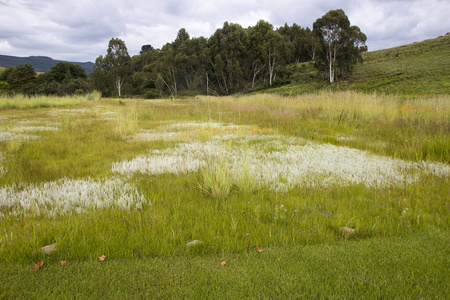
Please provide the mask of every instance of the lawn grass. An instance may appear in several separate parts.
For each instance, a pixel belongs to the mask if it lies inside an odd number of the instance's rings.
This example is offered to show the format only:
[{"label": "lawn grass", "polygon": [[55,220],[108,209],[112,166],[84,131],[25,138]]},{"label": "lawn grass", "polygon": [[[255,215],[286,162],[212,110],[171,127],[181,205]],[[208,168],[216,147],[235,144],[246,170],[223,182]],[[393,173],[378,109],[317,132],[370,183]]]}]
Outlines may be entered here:
[{"label": "lawn grass", "polygon": [[255,247],[236,253],[228,253],[188,256],[154,257],[123,259],[111,259],[107,256],[103,263],[94,257],[88,260],[78,261],[67,260],[65,266],[60,265],[60,257],[48,257],[40,271],[34,271],[33,264],[2,264],[0,271],[0,297],[22,299],[49,298],[53,299],[78,298],[136,299],[141,298],[182,299],[292,299],[444,299],[448,297],[449,241],[447,232],[433,231],[420,232],[410,235],[345,242],[341,240],[339,243],[284,247],[277,246],[265,247],[259,253]]},{"label": "lawn grass", "polygon": [[[405,99],[401,97],[353,92],[324,92],[294,97],[270,95],[172,100],[107,99],[61,108],[12,109],[0,111],[0,250],[1,296],[20,298],[106,295],[111,298],[150,297],[249,298],[441,298],[447,296],[449,207],[450,183],[450,141],[448,95]],[[57,243],[56,252],[47,256],[36,249]],[[60,277],[61,287],[49,290],[44,288]],[[44,269],[35,272],[32,266],[44,259]],[[363,170],[382,162],[371,174]],[[101,280],[114,283],[117,288],[101,284]],[[98,262],[100,255],[106,255],[106,262]],[[64,268],[58,264],[61,260],[69,262]],[[194,240],[202,241],[194,246],[187,245]],[[308,155],[309,161],[301,161],[302,155]],[[355,230],[346,234],[345,227]]]}]

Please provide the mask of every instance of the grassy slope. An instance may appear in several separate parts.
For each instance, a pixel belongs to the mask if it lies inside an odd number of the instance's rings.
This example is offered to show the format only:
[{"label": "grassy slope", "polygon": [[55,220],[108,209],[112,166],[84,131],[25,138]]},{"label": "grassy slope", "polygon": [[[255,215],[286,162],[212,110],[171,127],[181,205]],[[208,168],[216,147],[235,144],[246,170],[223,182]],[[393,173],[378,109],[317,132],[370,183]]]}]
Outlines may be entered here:
[{"label": "grassy slope", "polygon": [[[331,87],[332,90],[351,89],[364,92],[377,92],[403,95],[411,97],[426,95],[435,95],[450,94],[450,50],[450,34],[441,37],[398,47],[366,53],[363,54],[364,62],[356,66],[352,75],[348,80],[338,82]],[[317,72],[311,63],[304,63],[294,67],[294,84],[270,90],[269,92],[274,92],[289,95],[306,93],[329,88],[327,82],[318,78]]]}]

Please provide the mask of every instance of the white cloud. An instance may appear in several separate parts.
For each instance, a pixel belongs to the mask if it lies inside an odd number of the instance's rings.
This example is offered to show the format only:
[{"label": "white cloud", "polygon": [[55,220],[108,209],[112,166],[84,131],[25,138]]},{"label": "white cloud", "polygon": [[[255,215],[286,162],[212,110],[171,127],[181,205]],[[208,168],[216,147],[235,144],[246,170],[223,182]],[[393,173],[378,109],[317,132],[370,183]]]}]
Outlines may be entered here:
[{"label": "white cloud", "polygon": [[450,9],[450,1],[444,0],[328,0],[306,1],[282,0],[275,1],[239,0],[218,0],[214,1],[186,0],[147,1],[143,0],[130,1],[120,0],[69,0],[65,1],[47,0],[0,0],[0,54],[23,56],[36,55],[46,55],[56,59],[84,61],[94,61],[97,56],[105,54],[109,40],[113,37],[118,37],[124,40],[131,55],[137,54],[143,44],[150,44],[157,48],[174,40],[179,29],[185,28],[192,37],[204,36],[208,38],[226,21],[239,24],[245,27],[254,25],[258,20],[263,19],[271,23],[276,27],[295,23],[303,27],[312,27],[314,21],[330,10],[342,8],[349,17],[352,25],[357,25],[368,37],[369,50],[386,48],[434,37],[444,34],[449,31],[450,23],[447,13]]}]

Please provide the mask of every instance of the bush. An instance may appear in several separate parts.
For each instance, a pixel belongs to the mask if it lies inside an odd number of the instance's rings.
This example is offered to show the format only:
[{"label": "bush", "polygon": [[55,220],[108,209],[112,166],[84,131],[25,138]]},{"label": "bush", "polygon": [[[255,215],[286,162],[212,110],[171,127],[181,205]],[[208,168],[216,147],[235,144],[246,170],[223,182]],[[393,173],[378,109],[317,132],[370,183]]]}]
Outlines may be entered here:
[{"label": "bush", "polygon": [[159,93],[153,90],[151,91],[146,92],[143,96],[144,99],[156,99],[161,97]]},{"label": "bush", "polygon": [[0,94],[4,93],[2,92],[8,90],[9,90],[10,87],[8,83],[3,81],[0,81]]}]

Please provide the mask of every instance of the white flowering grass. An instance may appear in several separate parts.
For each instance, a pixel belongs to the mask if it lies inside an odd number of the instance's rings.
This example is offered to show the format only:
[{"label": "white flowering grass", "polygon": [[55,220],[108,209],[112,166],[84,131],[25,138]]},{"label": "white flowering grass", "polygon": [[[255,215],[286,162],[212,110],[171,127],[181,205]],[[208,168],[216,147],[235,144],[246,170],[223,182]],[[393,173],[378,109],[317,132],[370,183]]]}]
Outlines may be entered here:
[{"label": "white flowering grass", "polygon": [[269,129],[260,129],[256,126],[246,125],[225,124],[214,122],[204,123],[198,122],[183,122],[185,123],[168,124],[170,125],[161,126],[153,130],[142,130],[134,136],[134,139],[140,141],[156,141],[160,140],[165,141],[182,141],[186,142],[191,141],[204,141],[219,137],[222,139],[233,139],[237,136],[245,136],[254,135],[256,139],[259,134],[266,134],[273,131]]},{"label": "white flowering grass", "polygon": [[36,139],[38,138],[38,136],[21,133],[15,132],[4,131],[0,131],[0,142],[8,142],[14,140],[26,141]]},{"label": "white flowering grass", "polygon": [[120,209],[130,209],[135,208],[140,209],[146,201],[145,197],[135,189],[133,185],[125,182],[118,178],[102,179],[89,179],[77,180],[63,179],[56,181],[43,183],[39,185],[30,185],[23,187],[14,186],[4,187],[0,189],[0,216],[42,216],[54,218],[55,217],[74,214],[80,214],[87,211],[104,209],[110,207],[116,207]]},{"label": "white flowering grass", "polygon": [[6,174],[7,173],[7,169],[3,165],[5,158],[4,154],[1,151],[0,154],[0,177]]},{"label": "white flowering grass", "polygon": [[[431,174],[443,177],[450,177],[450,166],[441,163],[421,162],[408,162],[403,160],[371,154],[360,150],[344,147],[339,147],[329,144],[321,144],[309,142],[304,145],[291,145],[292,140],[270,135],[245,135],[225,134],[222,136],[216,135],[211,139],[204,142],[200,141],[180,143],[174,147],[163,150],[152,151],[147,155],[141,155],[131,160],[127,160],[113,164],[112,171],[117,174],[129,176],[136,173],[158,175],[166,173],[179,174],[198,171],[202,168],[208,167],[212,170],[218,169],[217,162],[223,161],[232,177],[238,182],[244,169],[247,177],[251,176],[257,185],[265,186],[274,191],[287,191],[297,186],[319,186],[361,184],[370,187],[379,187],[391,185],[411,184],[419,180],[423,174]],[[250,143],[258,137],[266,143]],[[167,134],[162,131],[161,135]]]},{"label": "white flowering grass", "polygon": [[58,131],[59,129],[58,127],[50,126],[24,126],[20,127],[16,127],[11,130],[14,132],[31,132],[48,131]]}]

